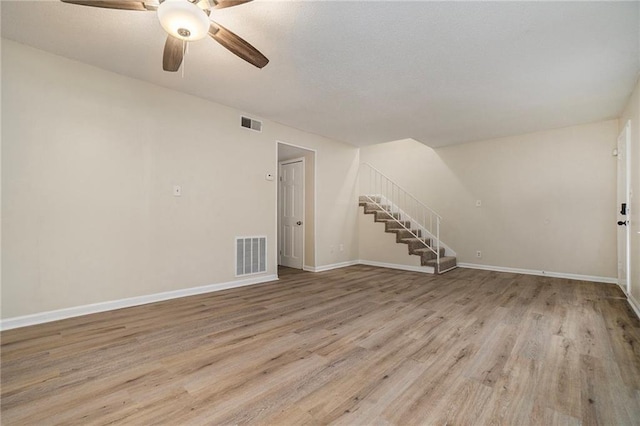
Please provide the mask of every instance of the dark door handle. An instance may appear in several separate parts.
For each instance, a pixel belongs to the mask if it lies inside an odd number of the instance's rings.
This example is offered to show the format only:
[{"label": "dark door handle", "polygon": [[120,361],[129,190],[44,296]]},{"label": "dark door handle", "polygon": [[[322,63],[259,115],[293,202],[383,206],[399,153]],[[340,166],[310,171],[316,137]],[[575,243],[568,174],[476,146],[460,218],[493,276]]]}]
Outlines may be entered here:
[{"label": "dark door handle", "polygon": [[619,221],[618,220],[617,225],[622,226],[626,226],[628,221]]},{"label": "dark door handle", "polygon": [[295,223],[299,226],[302,225],[302,221],[299,221]]}]

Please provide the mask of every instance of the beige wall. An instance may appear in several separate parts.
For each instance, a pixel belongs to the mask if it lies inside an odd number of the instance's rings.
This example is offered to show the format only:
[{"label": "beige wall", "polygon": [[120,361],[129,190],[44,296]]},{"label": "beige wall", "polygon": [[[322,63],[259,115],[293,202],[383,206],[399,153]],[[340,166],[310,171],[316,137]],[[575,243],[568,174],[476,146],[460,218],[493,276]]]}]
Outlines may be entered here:
[{"label": "beige wall", "polygon": [[[7,40],[2,40],[2,281],[2,318],[12,317],[76,306],[236,280],[234,273],[234,237],[249,235],[267,235],[269,251],[268,274],[276,274],[276,181],[265,181],[265,173],[276,173],[276,139],[317,150],[317,195],[317,260],[319,265],[357,259],[357,217],[355,183],[359,155],[356,148],[265,120],[262,134],[239,128],[239,111],[39,51]],[[172,185],[182,185],[182,197],[172,197]],[[330,248],[341,242],[345,248],[341,253]]]},{"label": "beige wall", "polygon": [[620,132],[627,121],[631,121],[631,189],[634,195],[631,200],[631,214],[630,218],[631,228],[631,239],[630,243],[631,247],[630,255],[631,263],[631,293],[637,304],[640,302],[640,81],[639,81],[619,121],[619,130]]},{"label": "beige wall", "polygon": [[[412,140],[393,142],[360,149],[361,161],[370,163],[442,215],[444,220],[441,233],[444,242],[457,252],[459,262],[495,266],[604,277],[616,277],[616,226],[615,205],[616,163],[612,153],[617,138],[617,120],[511,137],[465,144],[434,150]],[[361,235],[360,246],[369,244],[367,234]],[[476,258],[476,250],[482,251],[482,259]],[[475,207],[476,200],[481,200],[482,207]]]}]

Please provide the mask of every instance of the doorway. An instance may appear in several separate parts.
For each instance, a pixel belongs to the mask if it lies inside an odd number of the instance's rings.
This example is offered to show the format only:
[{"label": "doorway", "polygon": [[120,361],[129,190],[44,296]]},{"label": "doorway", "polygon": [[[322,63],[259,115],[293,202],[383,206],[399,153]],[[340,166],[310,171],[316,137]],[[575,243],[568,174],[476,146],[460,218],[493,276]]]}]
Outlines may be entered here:
[{"label": "doorway", "polygon": [[280,220],[279,239],[279,264],[290,268],[303,269],[304,237],[304,200],[305,196],[304,185],[304,157],[295,159],[279,162],[279,188],[278,207]]},{"label": "doorway", "polygon": [[630,181],[630,122],[628,121],[618,138],[617,145],[617,232],[618,276],[618,283],[623,290],[628,294],[630,293],[630,227],[629,221]]},{"label": "doorway", "polygon": [[286,267],[311,271],[315,270],[315,167],[316,151],[302,147],[282,142],[277,142],[278,183],[277,188],[277,251],[278,265]]}]

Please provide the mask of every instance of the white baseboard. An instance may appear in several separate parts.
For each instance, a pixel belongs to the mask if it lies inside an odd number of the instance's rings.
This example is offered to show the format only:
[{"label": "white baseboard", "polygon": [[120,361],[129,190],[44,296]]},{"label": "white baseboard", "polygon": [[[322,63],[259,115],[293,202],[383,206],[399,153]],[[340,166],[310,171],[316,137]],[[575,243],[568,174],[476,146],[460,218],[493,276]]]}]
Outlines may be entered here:
[{"label": "white baseboard", "polygon": [[[577,280],[584,281],[617,284],[617,278],[565,273],[526,269],[496,266],[467,263],[458,263],[457,266],[463,268],[486,270],[501,272],[515,273],[529,275],[544,276]],[[316,267],[304,266],[304,271],[315,272],[320,272],[359,264],[364,265],[396,269],[414,272],[431,273],[435,273],[434,268],[430,267],[403,265],[366,260],[351,261]]]},{"label": "white baseboard", "polygon": [[639,319],[640,319],[640,304],[631,294],[627,293],[627,301],[628,299],[630,305]]},{"label": "white baseboard", "polygon": [[85,305],[51,311],[16,317],[0,320],[0,330],[6,330],[33,325],[65,319],[80,316],[152,303],[162,301],[184,297],[251,285],[278,280],[278,275],[268,275],[234,281],[159,293]]},{"label": "white baseboard", "polygon": [[388,263],[365,260],[356,260],[352,261],[348,261],[334,264],[325,265],[317,267],[306,266],[302,267],[304,271],[313,272],[322,272],[355,265],[364,265],[396,269],[414,272],[430,273],[434,274],[434,268],[430,267],[414,266]]},{"label": "white baseboard", "polygon": [[311,272],[322,272],[340,268],[356,265],[358,264],[358,261],[347,261],[343,262],[315,267],[308,266],[304,265],[303,270]]},{"label": "white baseboard", "polygon": [[364,265],[395,269],[407,271],[434,274],[435,271],[433,267],[425,266],[415,266],[398,264],[394,264],[374,261],[366,260],[359,260],[358,263]]},{"label": "white baseboard", "polygon": [[504,272],[515,273],[529,275],[544,276],[594,282],[617,284],[617,278],[585,275],[537,270],[524,269],[476,264],[470,263],[458,263],[457,267]]}]

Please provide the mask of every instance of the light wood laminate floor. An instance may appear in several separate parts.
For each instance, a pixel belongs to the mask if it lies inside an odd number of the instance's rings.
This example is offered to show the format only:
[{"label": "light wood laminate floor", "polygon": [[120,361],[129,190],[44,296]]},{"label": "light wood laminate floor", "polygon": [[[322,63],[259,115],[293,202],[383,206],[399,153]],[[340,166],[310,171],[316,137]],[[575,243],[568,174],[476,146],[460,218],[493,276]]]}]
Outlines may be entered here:
[{"label": "light wood laminate floor", "polygon": [[615,285],[463,269],[438,276],[361,266],[313,274],[281,268],[279,281],[2,332],[1,409],[2,425],[77,424],[293,424],[402,424],[496,424],[513,425],[590,424],[613,425],[640,424],[640,324]]}]

